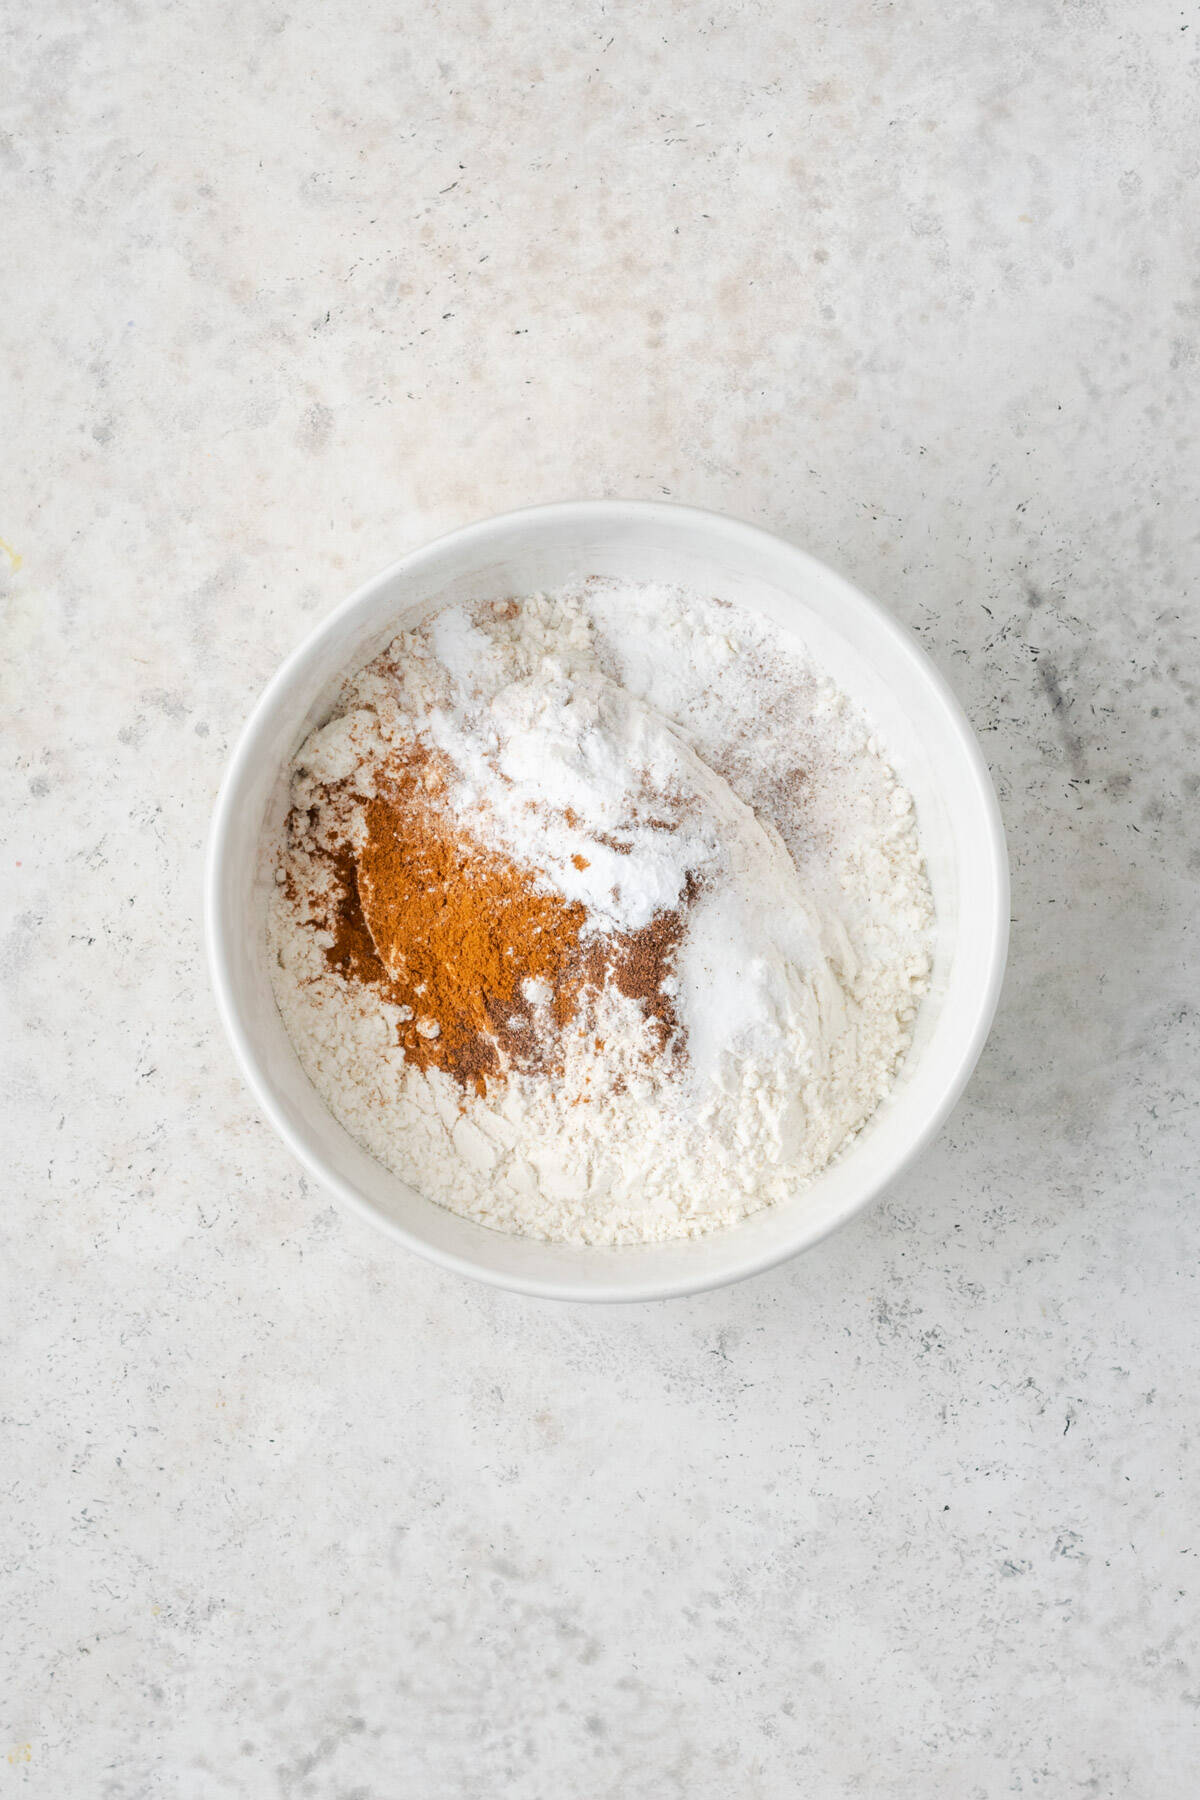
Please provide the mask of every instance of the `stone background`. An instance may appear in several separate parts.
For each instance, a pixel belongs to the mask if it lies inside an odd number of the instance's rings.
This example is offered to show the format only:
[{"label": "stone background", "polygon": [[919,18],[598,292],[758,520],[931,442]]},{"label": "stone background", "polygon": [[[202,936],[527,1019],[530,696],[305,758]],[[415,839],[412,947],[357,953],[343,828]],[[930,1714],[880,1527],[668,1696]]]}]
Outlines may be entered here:
[{"label": "stone background", "polygon": [[[420,4],[52,0],[4,14],[0,393],[6,1163],[0,1392],[0,1793],[66,1796],[702,1800],[985,1800],[1009,1794],[1191,1800],[1197,1789],[1196,1076],[1197,171],[1199,14],[1193,0],[964,0],[964,4],[734,0]],[[314,1192],[256,1114],[213,1017],[197,910],[205,824],[232,738],[278,660],[363,577],[439,530],[525,502],[582,495],[667,496],[741,515],[791,536],[887,602],[946,671],[982,736],[1006,813],[1014,868],[1012,966],[996,1029],[968,1095],[936,1146],[871,1215],[774,1275],[683,1303],[587,1311],[485,1291],[405,1256]]]}]

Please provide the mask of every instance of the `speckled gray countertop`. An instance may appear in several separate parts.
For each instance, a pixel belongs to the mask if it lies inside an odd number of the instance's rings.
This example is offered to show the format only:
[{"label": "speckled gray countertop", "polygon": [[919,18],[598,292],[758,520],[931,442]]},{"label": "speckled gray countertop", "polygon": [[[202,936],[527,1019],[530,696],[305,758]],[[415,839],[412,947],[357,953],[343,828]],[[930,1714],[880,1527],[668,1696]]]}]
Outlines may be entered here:
[{"label": "speckled gray countertop", "polygon": [[[1197,53],[1196,6],[972,0],[961,6],[703,4],[88,4],[9,9],[0,154],[5,239],[0,376],[4,722],[4,1090],[1,1795],[562,1800],[1080,1796],[1192,1800],[1199,1766],[1196,1121]],[[438,530],[527,501],[585,495],[668,496],[758,520],[839,567],[914,627],[982,733],[1009,827],[1015,888],[1011,970],[996,1029],[968,1094],[934,1148],[870,1216],[772,1276],[686,1302],[600,1311],[536,1303],[466,1284],[397,1251],[315,1192],[257,1115],[217,1028],[202,961],[198,904],[205,824],[231,740],[277,661],[359,580]]]}]

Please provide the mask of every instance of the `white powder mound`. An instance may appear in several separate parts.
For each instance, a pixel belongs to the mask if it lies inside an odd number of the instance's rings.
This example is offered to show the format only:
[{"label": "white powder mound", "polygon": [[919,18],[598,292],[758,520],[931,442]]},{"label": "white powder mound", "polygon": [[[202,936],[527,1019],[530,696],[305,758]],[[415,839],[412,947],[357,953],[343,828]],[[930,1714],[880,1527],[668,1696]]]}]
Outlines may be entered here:
[{"label": "white powder mound", "polygon": [[641,1004],[607,988],[585,1030],[567,1034],[561,1074],[511,1072],[478,1097],[441,1072],[405,1062],[395,1007],[331,969],[298,895],[322,876],[301,845],[274,847],[281,878],[270,922],[276,999],[304,1067],[335,1115],[383,1163],[432,1200],[497,1229],[596,1245],[658,1240],[710,1231],[794,1193],[835,1157],[874,1111],[904,1055],[929,972],[933,917],[913,809],[862,718],[785,635],[755,616],[673,589],[592,579],[550,596],[440,612],[348,683],[339,715],[309,739],[298,758],[292,798],[302,814],[322,784],[354,774],[359,792],[371,794],[374,768],[419,730],[457,773],[450,803],[465,832],[538,873],[539,885],[587,907],[589,933],[637,930],[693,892],[670,983],[686,1055],[660,1058]]}]

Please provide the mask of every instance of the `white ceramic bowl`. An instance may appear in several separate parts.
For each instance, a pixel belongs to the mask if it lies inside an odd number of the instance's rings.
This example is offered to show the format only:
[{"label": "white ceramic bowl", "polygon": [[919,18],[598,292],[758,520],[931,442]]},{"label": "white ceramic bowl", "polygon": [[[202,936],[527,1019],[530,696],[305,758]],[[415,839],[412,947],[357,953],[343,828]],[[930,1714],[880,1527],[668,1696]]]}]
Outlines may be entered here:
[{"label": "white ceramic bowl", "polygon": [[[467,527],[412,553],[368,583],[325,620],[280,669],[255,708],[236,747],[215,809],[206,876],[207,937],[216,999],[244,1074],[264,1111],[299,1160],[327,1189],[409,1248],[462,1273],[526,1293],[577,1300],[640,1300],[675,1296],[740,1279],[804,1250],[864,1208],[928,1144],[954,1105],[979,1055],[991,1022],[1003,976],[1009,917],[1007,859],[998,808],[979,746],[948,687],[907,632],[843,579],[800,550],[766,532],[712,513],[668,505],[584,501],[528,509]],[[548,590],[587,573],[676,583],[767,615],[802,642],[876,725],[900,776],[913,793],[939,920],[934,973],[909,1056],[892,1091],[841,1160],[793,1198],[712,1236],[657,1245],[597,1249],[546,1243],[493,1232],[430,1203],[383,1168],[335,1121],[301,1069],[277,1012],[268,971],[264,921],[271,873],[260,848],[286,812],[288,765],[308,733],[329,714],[341,680],[375,655],[395,633],[446,603]]]}]

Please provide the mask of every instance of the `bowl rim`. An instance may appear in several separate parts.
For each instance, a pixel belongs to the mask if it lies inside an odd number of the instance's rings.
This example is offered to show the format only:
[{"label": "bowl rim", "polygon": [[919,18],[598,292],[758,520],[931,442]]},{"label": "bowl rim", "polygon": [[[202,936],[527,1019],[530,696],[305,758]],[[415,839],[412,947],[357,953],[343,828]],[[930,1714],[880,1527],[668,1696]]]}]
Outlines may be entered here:
[{"label": "bowl rim", "polygon": [[[247,1086],[283,1143],[319,1185],[359,1216],[416,1254],[459,1275],[532,1297],[603,1303],[676,1298],[730,1284],[771,1269],[814,1246],[867,1209],[929,1147],[960,1098],[989,1035],[1004,978],[1009,934],[1009,867],[1003,822],[991,776],[975,733],[949,683],[907,627],[846,577],[782,536],[721,512],[669,502],[586,498],[522,507],[444,532],[403,554],[357,587],[315,625],[281,663],[250,710],[227,761],[214,807],[205,852],[203,906],[206,954],[217,1011]],[[785,1244],[735,1255],[736,1225],[725,1232],[732,1254],[721,1266],[667,1279],[615,1275],[608,1284],[581,1286],[567,1279],[510,1274],[429,1242],[383,1212],[292,1130],[235,1000],[229,941],[233,926],[221,906],[221,876],[235,819],[235,802],[244,774],[260,751],[260,738],[276,703],[319,647],[402,573],[411,574],[456,546],[466,546],[513,526],[586,518],[595,523],[606,518],[614,524],[635,518],[687,526],[791,560],[798,573],[833,581],[914,666],[939,699],[976,790],[989,853],[989,888],[995,901],[986,977],[979,986],[973,1027],[952,1077],[906,1152],[873,1180],[836,1217],[798,1230]]]}]

